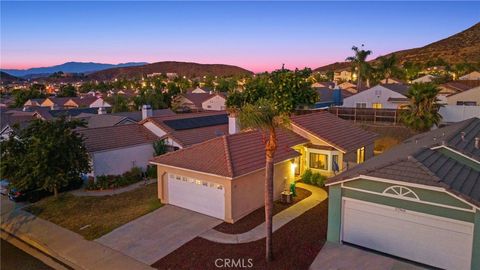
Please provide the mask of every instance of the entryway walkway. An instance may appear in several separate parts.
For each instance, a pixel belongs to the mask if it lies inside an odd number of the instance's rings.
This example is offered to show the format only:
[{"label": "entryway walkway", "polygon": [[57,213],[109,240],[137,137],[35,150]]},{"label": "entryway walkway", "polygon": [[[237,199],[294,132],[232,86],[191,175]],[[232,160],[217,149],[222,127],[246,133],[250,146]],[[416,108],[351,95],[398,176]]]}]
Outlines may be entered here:
[{"label": "entryway walkway", "polygon": [[425,269],[387,256],[384,256],[358,248],[352,246],[335,243],[327,242],[319,253],[310,267],[310,270],[328,270],[351,269],[387,270],[418,270]]},{"label": "entryway walkway", "polygon": [[117,250],[146,264],[150,265],[167,255],[199,235],[223,222],[218,219],[185,209],[171,205],[166,205],[154,211],[128,223],[97,239],[95,241],[111,248]]},{"label": "entryway walkway", "polygon": [[71,191],[70,193],[76,196],[91,196],[96,197],[105,196],[109,196],[126,192],[142,187],[149,184],[154,183],[158,180],[155,179],[150,179],[146,181],[141,181],[124,187],[113,189],[106,190],[90,191],[86,190],[83,188]]},{"label": "entryway walkway", "polygon": [[[277,214],[273,218],[273,229],[274,233],[278,229],[292,220],[298,217],[307,211],[316,206],[329,197],[326,191],[318,187],[301,183],[297,183],[297,187],[299,187],[308,190],[312,193],[310,196],[286,209]],[[247,243],[261,239],[265,237],[265,222],[247,232],[239,234],[231,234],[223,233],[213,229],[207,231],[199,236],[210,241],[227,244],[232,244]]]}]

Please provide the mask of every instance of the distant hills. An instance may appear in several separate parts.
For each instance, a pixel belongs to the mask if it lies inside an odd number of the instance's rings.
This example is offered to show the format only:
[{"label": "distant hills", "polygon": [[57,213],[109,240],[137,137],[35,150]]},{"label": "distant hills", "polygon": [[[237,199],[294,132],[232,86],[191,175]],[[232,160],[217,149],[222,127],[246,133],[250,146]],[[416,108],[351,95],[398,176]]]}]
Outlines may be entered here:
[{"label": "distant hills", "polygon": [[4,72],[0,71],[0,83],[4,84],[8,84],[18,82],[23,80],[23,79],[16,77]]},{"label": "distant hills", "polygon": [[88,79],[103,80],[110,80],[114,78],[128,78],[139,77],[154,73],[176,73],[180,76],[194,77],[209,76],[226,76],[241,75],[254,74],[250,71],[237,66],[220,64],[202,64],[187,62],[164,61],[166,62],[159,62],[140,66],[128,67],[123,67],[113,68],[92,73],[87,76]]},{"label": "distant hills", "polygon": [[[440,58],[451,64],[464,63],[480,63],[480,23],[478,23],[473,26],[461,32],[436,42],[434,42],[423,47],[410,49],[394,52],[387,55],[395,54],[400,63],[408,61],[419,63],[424,63],[430,60],[434,60]],[[317,68],[313,71],[319,71],[336,70],[346,68],[350,66],[350,63],[346,62],[339,62],[332,64]],[[371,61],[372,62],[376,61],[378,58]]]},{"label": "distant hills", "polygon": [[49,75],[55,72],[61,71],[65,73],[88,73],[108,69],[118,67],[124,67],[144,65],[149,63],[143,62],[133,62],[117,64],[111,64],[88,62],[69,62],[62,64],[48,67],[44,67],[25,69],[2,69],[1,71],[17,77],[32,78],[44,77]]}]

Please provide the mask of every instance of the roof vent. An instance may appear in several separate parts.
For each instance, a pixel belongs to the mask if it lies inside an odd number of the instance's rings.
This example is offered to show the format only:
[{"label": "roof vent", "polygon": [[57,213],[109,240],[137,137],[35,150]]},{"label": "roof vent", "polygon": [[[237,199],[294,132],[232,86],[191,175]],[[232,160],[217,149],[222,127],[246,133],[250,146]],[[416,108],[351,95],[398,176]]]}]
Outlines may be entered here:
[{"label": "roof vent", "polygon": [[480,148],[480,137],[475,137],[475,148],[478,149]]},{"label": "roof vent", "polygon": [[465,132],[461,132],[461,137],[462,141],[465,141],[465,137],[466,133]]}]

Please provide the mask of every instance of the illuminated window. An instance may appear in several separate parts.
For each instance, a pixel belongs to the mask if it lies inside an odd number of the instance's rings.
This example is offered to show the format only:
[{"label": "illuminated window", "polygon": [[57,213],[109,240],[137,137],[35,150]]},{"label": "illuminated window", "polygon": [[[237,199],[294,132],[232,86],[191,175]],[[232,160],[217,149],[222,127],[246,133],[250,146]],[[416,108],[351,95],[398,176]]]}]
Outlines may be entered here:
[{"label": "illuminated window", "polygon": [[357,102],[356,104],[356,108],[366,108],[366,105],[368,104],[364,103]]},{"label": "illuminated window", "polygon": [[362,148],[357,149],[357,163],[360,164],[358,163],[363,163],[365,160],[365,147],[360,147]]},{"label": "illuminated window", "polygon": [[328,168],[328,156],[324,154],[310,153],[310,168],[325,170],[329,169]]},{"label": "illuminated window", "polygon": [[217,185],[217,189],[222,190],[223,188],[223,186],[221,185]]},{"label": "illuminated window", "polygon": [[199,185],[203,184],[201,183],[203,182],[199,180],[195,180],[195,183]]},{"label": "illuminated window", "polygon": [[377,109],[381,109],[382,108],[382,104],[380,103],[373,103],[372,106],[372,108]]}]

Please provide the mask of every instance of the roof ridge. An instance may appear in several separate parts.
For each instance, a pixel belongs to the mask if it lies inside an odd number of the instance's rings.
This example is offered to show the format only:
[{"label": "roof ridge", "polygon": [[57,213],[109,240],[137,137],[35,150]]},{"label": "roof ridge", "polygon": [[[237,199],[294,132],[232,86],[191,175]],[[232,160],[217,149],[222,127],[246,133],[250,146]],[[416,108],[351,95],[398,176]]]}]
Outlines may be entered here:
[{"label": "roof ridge", "polygon": [[148,130],[148,129],[141,124],[137,123],[131,123],[133,124],[119,125],[109,126],[99,127],[85,128],[81,129],[82,131],[89,130],[108,129],[106,128],[117,128],[127,126],[133,126],[142,127]]},{"label": "roof ridge", "polygon": [[227,169],[230,174],[231,178],[232,177],[234,176],[232,160],[231,161],[231,156],[229,144],[228,137],[227,135],[222,135],[224,146],[224,151],[227,163]]},{"label": "roof ridge", "polygon": [[[413,156],[408,156],[406,160],[411,161],[419,166],[420,169],[429,175],[434,177],[437,181],[437,183],[442,183],[441,179],[434,173],[429,169],[421,162],[418,160]],[[424,151],[427,150],[427,149],[424,149],[414,154],[419,154],[419,153]],[[428,150],[434,151],[430,149],[429,149]]]}]

